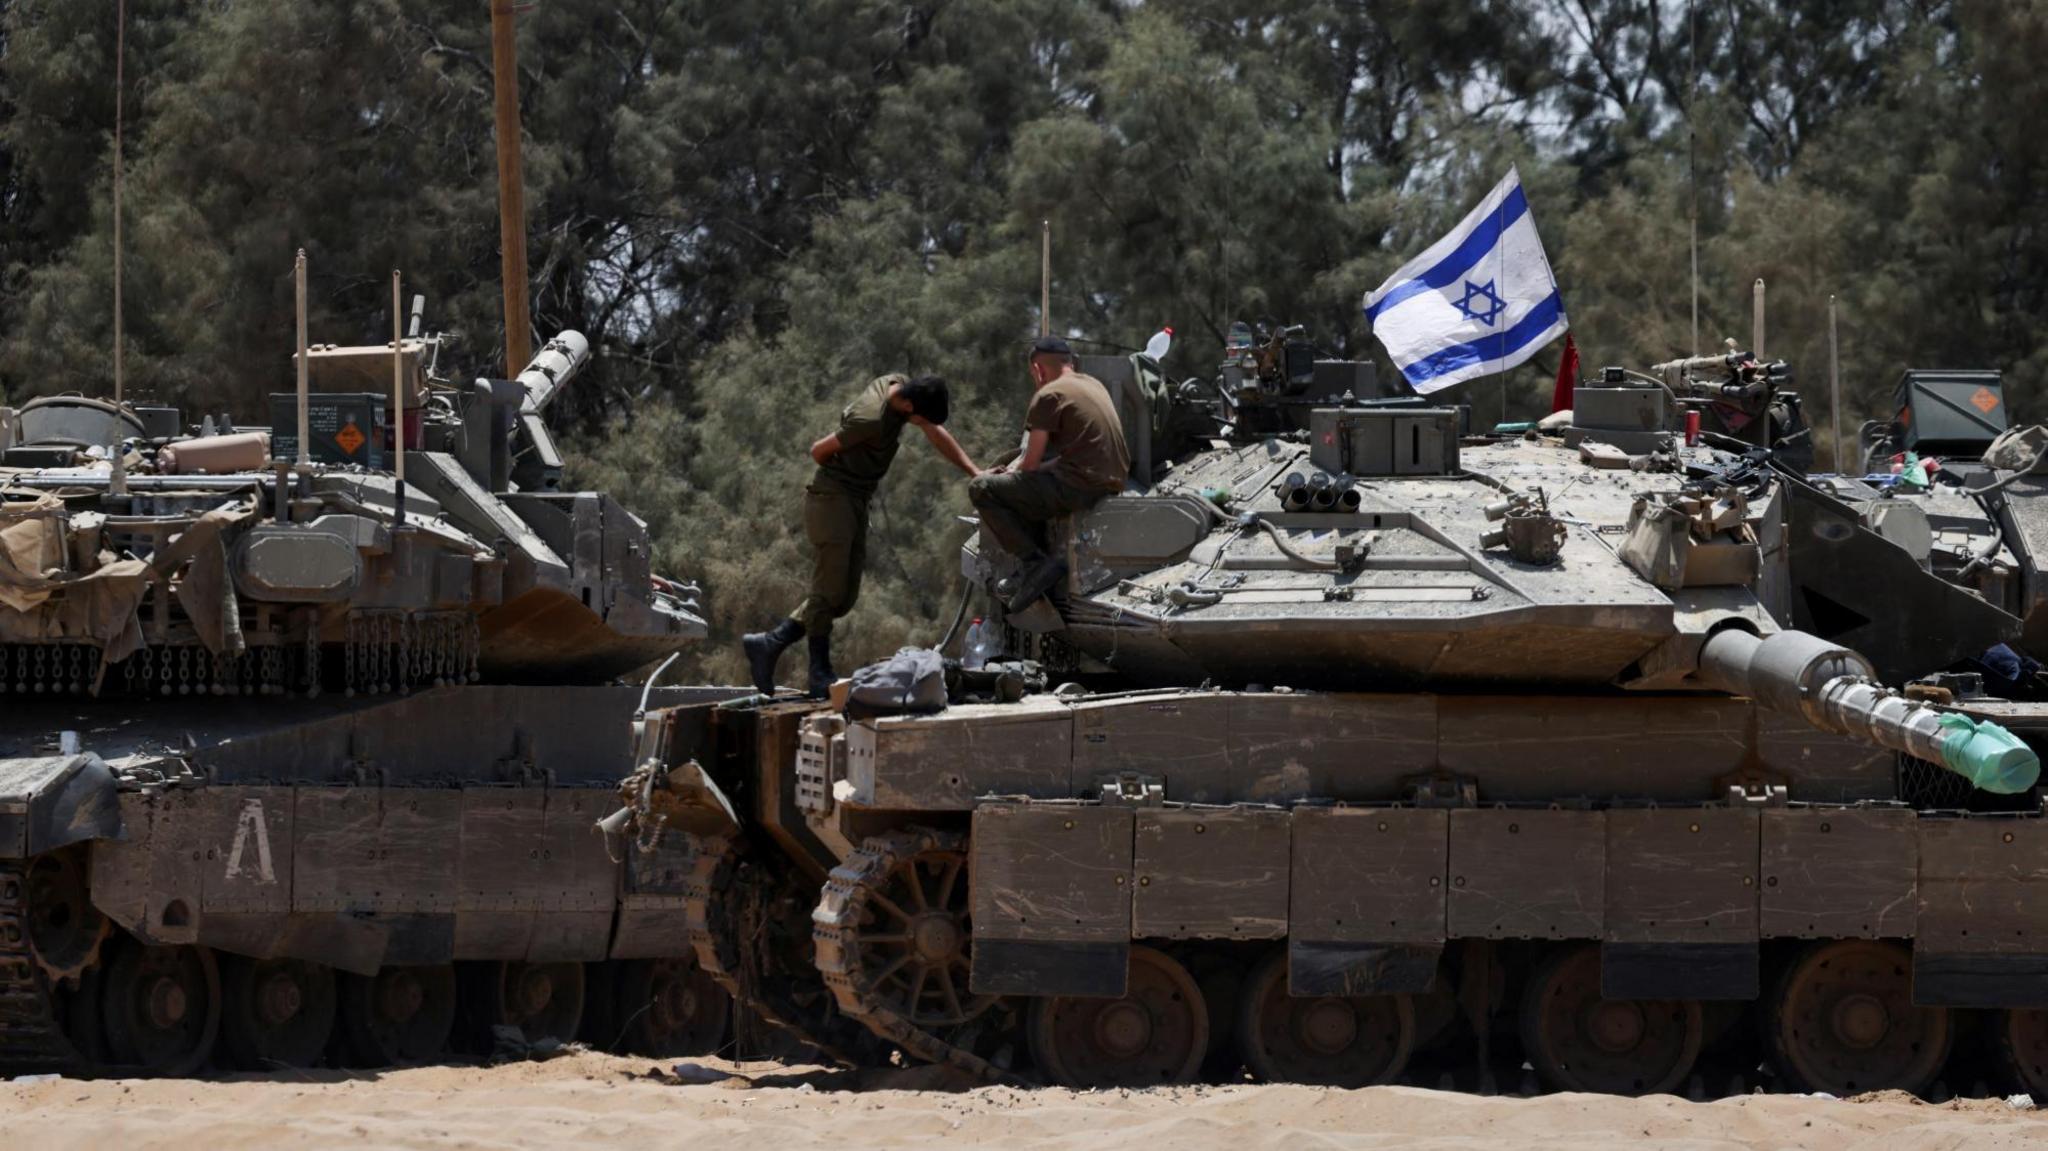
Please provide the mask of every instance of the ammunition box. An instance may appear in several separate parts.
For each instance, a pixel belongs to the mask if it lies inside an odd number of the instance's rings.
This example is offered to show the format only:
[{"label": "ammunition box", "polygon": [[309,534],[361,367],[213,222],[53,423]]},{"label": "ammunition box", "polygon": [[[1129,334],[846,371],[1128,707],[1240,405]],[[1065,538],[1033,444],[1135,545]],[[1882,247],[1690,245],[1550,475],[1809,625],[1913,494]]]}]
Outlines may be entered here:
[{"label": "ammunition box", "polygon": [[1909,370],[1902,375],[1895,393],[1905,449],[1923,453],[1977,455],[2009,426],[2000,375],[1997,371]]}]

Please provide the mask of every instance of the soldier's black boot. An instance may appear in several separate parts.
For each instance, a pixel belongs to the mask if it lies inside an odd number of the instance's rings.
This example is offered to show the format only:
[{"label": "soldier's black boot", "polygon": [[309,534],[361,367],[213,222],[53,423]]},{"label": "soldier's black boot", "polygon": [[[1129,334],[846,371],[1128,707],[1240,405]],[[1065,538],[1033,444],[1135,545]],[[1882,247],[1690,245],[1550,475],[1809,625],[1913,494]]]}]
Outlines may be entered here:
[{"label": "soldier's black boot", "polygon": [[748,662],[754,685],[761,694],[772,695],[775,690],[775,671],[777,662],[784,651],[805,635],[804,626],[793,619],[785,618],[769,631],[746,634],[743,638],[743,648]]},{"label": "soldier's black boot", "polygon": [[831,663],[829,634],[809,636],[809,696],[814,699],[823,699],[829,696],[831,687],[836,679]]},{"label": "soldier's black boot", "polygon": [[1004,596],[1007,608],[1012,612],[1021,612],[1058,585],[1067,572],[1065,561],[1057,556],[1039,553],[1024,560],[1019,572],[1010,579],[998,585],[998,593]]}]

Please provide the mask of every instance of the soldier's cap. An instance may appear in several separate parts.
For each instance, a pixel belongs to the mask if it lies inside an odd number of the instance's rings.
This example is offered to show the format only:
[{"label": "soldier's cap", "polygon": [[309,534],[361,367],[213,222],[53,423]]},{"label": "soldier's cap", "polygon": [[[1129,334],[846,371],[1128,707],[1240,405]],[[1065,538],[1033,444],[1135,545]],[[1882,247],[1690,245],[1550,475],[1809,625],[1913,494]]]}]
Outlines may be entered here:
[{"label": "soldier's cap", "polygon": [[1071,348],[1067,341],[1057,336],[1043,336],[1033,341],[1028,356],[1034,358],[1041,355],[1050,355],[1070,357],[1073,355]]}]

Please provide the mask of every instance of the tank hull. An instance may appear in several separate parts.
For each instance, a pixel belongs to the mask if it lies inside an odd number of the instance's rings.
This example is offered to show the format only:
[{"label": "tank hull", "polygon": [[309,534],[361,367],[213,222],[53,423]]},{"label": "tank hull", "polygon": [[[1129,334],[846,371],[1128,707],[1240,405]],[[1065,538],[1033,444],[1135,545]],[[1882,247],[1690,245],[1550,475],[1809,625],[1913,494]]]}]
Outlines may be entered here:
[{"label": "tank hull", "polygon": [[[755,797],[715,839],[732,877],[779,875],[786,899],[815,901],[804,959],[837,1008],[832,1017],[793,1017],[794,992],[769,1007],[802,1035],[850,1051],[831,1027],[865,1022],[873,1040],[988,1078],[1092,1084],[1243,1074],[1355,1085],[1423,1074],[1486,1088],[1526,1061],[1548,1086],[1599,1091],[1682,1090],[1688,1081],[1761,1085],[1753,1069],[1770,1060],[1778,1084],[1810,1090],[1929,1089],[1965,1014],[2021,1033],[2048,1003],[2039,938],[2048,927],[2048,892],[2031,891],[2048,838],[2038,807],[1949,787],[1954,777],[1727,697],[1707,695],[1150,692],[953,707],[937,715],[848,721],[821,707],[686,707],[663,714],[662,762],[700,762],[731,792]],[[891,906],[959,933],[944,996],[880,974],[895,936]],[[1890,1011],[1873,1040],[1844,1007],[1819,1040],[1824,1060],[1784,1053],[1816,1012],[1841,1006],[1824,971],[1862,970],[1853,993]],[[2033,742],[2048,736],[2048,710],[2003,702],[1982,708]],[[1166,1042],[1120,1055],[1109,1035],[1136,1013]],[[770,992],[729,945],[721,978],[742,997]],[[697,892],[699,924],[716,921],[721,898],[747,899],[747,879]],[[1335,1002],[1380,1040],[1327,1025]],[[1199,1007],[1166,1009],[1185,978]],[[781,776],[780,799],[759,787],[768,774]]]},{"label": "tank hull", "polygon": [[[443,687],[406,696],[278,702],[212,698],[151,701],[125,706],[56,700],[0,719],[0,792],[0,851],[0,916],[24,926],[0,955],[0,1072],[188,1073],[213,1065],[416,1062],[453,1050],[489,1051],[492,1025],[517,1025],[528,1040],[587,1038],[655,1055],[711,1050],[724,1035],[727,1001],[694,970],[676,891],[613,856],[594,825],[617,807],[620,784],[634,769],[628,733],[640,688],[490,686]],[[654,689],[653,703],[730,698],[730,689]],[[672,1010],[660,1029],[630,1020],[662,994]]]},{"label": "tank hull", "polygon": [[1134,683],[1194,686],[1207,682],[1237,687],[1297,683],[1307,678],[1332,691],[1500,687],[1526,681],[1525,667],[1541,664],[1551,690],[1596,689],[1612,685],[1675,630],[1668,608],[1588,609],[1577,619],[1523,610],[1496,612],[1470,619],[1370,619],[1338,612],[1278,615],[1261,618],[1148,619],[1134,613],[1107,627],[1078,622],[1065,628],[1061,637]]}]

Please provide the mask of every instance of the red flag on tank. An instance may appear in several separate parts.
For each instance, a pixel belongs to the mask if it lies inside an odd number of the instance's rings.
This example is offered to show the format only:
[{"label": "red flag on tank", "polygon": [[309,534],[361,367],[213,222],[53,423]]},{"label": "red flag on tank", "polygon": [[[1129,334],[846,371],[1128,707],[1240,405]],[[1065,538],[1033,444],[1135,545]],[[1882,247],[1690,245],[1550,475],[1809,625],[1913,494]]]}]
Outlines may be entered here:
[{"label": "red flag on tank", "polygon": [[1568,331],[1555,384],[1551,409],[1553,413],[1571,408],[1573,404],[1573,391],[1576,387],[1580,371],[1580,361],[1574,338]]}]

